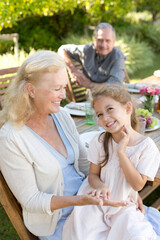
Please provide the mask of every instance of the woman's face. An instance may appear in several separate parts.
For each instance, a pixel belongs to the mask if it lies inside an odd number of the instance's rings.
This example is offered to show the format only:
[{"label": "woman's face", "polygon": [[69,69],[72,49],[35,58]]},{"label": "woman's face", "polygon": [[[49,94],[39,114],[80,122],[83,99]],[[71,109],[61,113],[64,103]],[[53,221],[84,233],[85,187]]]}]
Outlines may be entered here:
[{"label": "woman's face", "polygon": [[128,104],[123,105],[120,103],[109,97],[101,97],[97,99],[94,104],[94,108],[96,112],[97,118],[98,116],[99,123],[104,129],[112,134],[120,132],[124,126],[130,124],[130,117],[132,109],[132,106],[130,102],[126,103]]},{"label": "woman's face", "polygon": [[33,95],[34,97],[32,98],[35,105],[36,111],[40,114],[46,114],[55,113],[59,111],[60,109],[60,104],[62,99],[65,99],[66,95],[66,93],[65,89],[67,85],[67,78],[68,78],[67,74],[66,69],[62,69],[57,72],[52,72],[42,73],[39,78],[39,83],[34,86],[33,89]]}]

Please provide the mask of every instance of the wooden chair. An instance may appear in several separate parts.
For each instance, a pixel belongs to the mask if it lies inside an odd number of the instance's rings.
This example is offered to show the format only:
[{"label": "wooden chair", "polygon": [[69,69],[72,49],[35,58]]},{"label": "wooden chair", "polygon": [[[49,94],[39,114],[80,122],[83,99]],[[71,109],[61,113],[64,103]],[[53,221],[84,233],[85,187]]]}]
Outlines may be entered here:
[{"label": "wooden chair", "polygon": [[[81,87],[77,86],[75,82],[74,82],[68,72],[68,82],[67,89],[66,91],[69,102],[81,102],[86,101],[86,95],[87,89],[85,87]],[[125,68],[125,81],[123,82],[128,83],[129,83],[129,77]],[[81,64],[77,62],[74,62],[74,63],[78,69],[82,70]]]},{"label": "wooden chair", "polygon": [[18,67],[13,67],[15,68],[9,68],[0,70],[0,110],[1,108],[1,99],[7,88],[10,83],[13,79],[18,69]]},{"label": "wooden chair", "polygon": [[15,229],[21,240],[38,240],[38,237],[35,236],[28,231],[24,224],[22,214],[22,210],[20,204],[19,204],[10,190],[1,172],[0,173],[0,201],[3,207],[11,222]]},{"label": "wooden chair", "polygon": [[[143,200],[144,200],[151,194],[159,187],[160,187],[160,168],[159,168],[155,178],[154,177],[154,181],[153,182],[149,181],[148,181],[146,185],[140,192],[141,193],[139,193],[142,199]],[[150,206],[155,208],[159,210],[160,210],[160,197]]]}]

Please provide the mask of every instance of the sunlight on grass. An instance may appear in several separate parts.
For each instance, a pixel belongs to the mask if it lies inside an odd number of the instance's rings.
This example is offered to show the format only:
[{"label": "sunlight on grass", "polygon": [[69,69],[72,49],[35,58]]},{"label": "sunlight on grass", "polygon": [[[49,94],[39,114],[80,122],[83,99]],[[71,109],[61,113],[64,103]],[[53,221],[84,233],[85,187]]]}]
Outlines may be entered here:
[{"label": "sunlight on grass", "polygon": [[4,69],[7,68],[20,66],[28,56],[34,53],[36,51],[33,49],[31,49],[29,54],[27,53],[23,50],[22,49],[19,53],[19,58],[17,59],[14,54],[8,53],[1,55],[0,56],[0,69]]},{"label": "sunlight on grass", "polygon": [[130,20],[132,23],[138,23],[142,21],[150,21],[152,20],[152,16],[150,12],[146,11],[142,12],[131,12],[127,14],[125,18]]}]

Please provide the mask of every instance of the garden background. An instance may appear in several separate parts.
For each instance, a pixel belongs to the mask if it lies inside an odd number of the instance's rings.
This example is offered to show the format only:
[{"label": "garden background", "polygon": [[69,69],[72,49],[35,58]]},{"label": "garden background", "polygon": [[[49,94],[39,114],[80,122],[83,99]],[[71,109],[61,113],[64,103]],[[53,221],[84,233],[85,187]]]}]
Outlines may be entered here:
[{"label": "garden background", "polygon": [[[117,36],[116,45],[119,46],[126,57],[126,68],[131,82],[136,82],[141,79],[152,75],[154,71],[160,69],[160,4],[159,0],[70,0],[13,0],[0,0],[0,34],[4,34],[19,33],[19,59],[14,54],[14,45],[13,41],[4,41],[0,40],[0,69],[19,66],[27,56],[38,50],[46,49],[56,51],[63,44],[69,43],[80,44],[84,44],[92,42],[92,36],[94,27],[101,22],[108,22],[113,25],[116,30]],[[19,238],[0,204],[0,240],[18,240]],[[154,199],[158,198],[160,194],[160,186],[152,196],[143,203],[150,205]]]}]

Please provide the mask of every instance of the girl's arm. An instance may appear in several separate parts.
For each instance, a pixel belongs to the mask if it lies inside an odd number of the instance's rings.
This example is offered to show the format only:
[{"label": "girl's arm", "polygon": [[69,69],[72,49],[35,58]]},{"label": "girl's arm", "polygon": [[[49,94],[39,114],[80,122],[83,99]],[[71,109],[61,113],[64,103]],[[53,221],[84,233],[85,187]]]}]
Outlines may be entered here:
[{"label": "girl's arm", "polygon": [[110,192],[106,185],[105,184],[105,183],[100,180],[100,174],[101,168],[100,166],[93,163],[91,163],[90,166],[89,174],[88,178],[89,184],[90,182],[91,187],[95,189],[92,193],[92,196],[96,196],[97,199],[99,199],[101,195],[105,201],[106,200],[110,198]]},{"label": "girl's arm", "polygon": [[139,173],[133,165],[130,160],[126,154],[127,153],[122,152],[118,152],[118,153],[120,164],[127,181],[135,191],[140,191],[144,186],[147,180],[147,176],[144,175]]},{"label": "girl's arm", "polygon": [[125,176],[127,181],[135,191],[140,191],[144,186],[147,180],[147,176],[144,175],[139,173],[137,170],[133,165],[128,157],[126,153],[126,147],[129,141],[130,136],[126,127],[124,127],[124,129],[122,132],[122,138],[117,147],[117,153],[119,158],[120,164],[121,167]]}]

